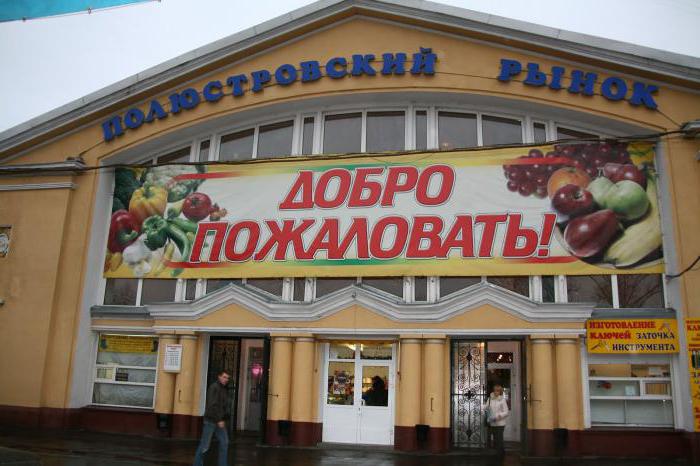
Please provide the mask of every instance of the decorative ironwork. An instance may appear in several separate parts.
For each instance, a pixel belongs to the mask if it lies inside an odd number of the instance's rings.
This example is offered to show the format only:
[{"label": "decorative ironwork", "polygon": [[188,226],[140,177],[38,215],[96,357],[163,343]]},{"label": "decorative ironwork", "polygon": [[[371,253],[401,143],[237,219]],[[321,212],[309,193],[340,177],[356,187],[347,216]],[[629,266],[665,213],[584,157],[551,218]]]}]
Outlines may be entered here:
[{"label": "decorative ironwork", "polygon": [[486,345],[482,342],[452,341],[452,382],[452,436],[454,445],[462,447],[484,447],[486,439],[486,431],[483,419],[482,408],[483,402],[486,398],[486,382],[484,354]]},{"label": "decorative ironwork", "polygon": [[238,366],[240,355],[240,340],[223,337],[212,337],[211,341],[207,377],[207,388],[211,383],[215,382],[220,371],[225,371],[229,373],[230,379],[227,386],[229,419],[227,423],[227,427],[231,433],[235,427],[236,405],[236,401],[238,397],[238,382],[237,378],[238,372]]}]

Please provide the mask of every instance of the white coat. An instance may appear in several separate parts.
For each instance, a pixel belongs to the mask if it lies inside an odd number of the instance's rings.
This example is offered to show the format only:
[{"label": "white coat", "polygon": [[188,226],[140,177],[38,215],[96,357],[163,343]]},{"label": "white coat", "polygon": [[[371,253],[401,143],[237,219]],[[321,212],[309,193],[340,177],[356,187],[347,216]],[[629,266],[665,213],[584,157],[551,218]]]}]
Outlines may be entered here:
[{"label": "white coat", "polygon": [[485,410],[488,414],[488,424],[491,426],[505,426],[510,413],[506,400],[503,395],[497,396],[492,392],[485,406]]}]

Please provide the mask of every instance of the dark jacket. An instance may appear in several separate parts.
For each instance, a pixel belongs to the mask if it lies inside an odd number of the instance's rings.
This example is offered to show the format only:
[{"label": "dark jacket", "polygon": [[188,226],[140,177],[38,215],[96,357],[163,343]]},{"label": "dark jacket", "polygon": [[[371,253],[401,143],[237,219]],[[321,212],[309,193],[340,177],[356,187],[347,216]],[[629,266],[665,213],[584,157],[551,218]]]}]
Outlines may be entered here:
[{"label": "dark jacket", "polygon": [[229,413],[228,392],[227,388],[216,381],[209,386],[207,391],[204,418],[207,420],[215,423],[227,419]]}]

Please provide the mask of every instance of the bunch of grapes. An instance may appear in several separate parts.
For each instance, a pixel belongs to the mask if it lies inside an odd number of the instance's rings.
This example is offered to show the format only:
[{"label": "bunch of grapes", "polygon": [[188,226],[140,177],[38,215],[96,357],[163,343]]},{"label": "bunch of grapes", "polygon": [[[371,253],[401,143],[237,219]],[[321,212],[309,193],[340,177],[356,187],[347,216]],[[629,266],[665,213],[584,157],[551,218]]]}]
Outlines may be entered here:
[{"label": "bunch of grapes", "polygon": [[527,155],[522,155],[517,159],[536,159],[516,164],[502,166],[507,180],[507,190],[517,192],[526,197],[534,194],[537,198],[545,198],[547,194],[547,183],[554,172],[561,168],[568,166],[578,168],[587,174],[591,179],[597,177],[600,169],[607,163],[615,163],[624,164],[631,163],[626,142],[609,143],[605,142],[595,143],[563,144],[554,145],[554,150],[545,153],[538,149],[531,149]]}]

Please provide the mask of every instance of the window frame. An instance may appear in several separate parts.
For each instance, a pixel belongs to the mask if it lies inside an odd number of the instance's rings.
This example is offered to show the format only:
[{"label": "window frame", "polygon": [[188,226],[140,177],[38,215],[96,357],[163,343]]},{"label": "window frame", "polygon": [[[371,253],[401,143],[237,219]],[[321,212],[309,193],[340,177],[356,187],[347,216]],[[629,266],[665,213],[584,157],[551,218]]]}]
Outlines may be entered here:
[{"label": "window frame", "polygon": [[[636,428],[643,427],[648,428],[667,429],[678,428],[678,423],[680,422],[676,394],[676,386],[675,379],[678,373],[674,367],[674,355],[666,354],[635,355],[597,354],[588,354],[586,349],[585,342],[581,340],[581,349],[583,357],[581,366],[582,380],[582,392],[584,403],[584,428]],[[591,400],[656,401],[670,401],[672,405],[671,409],[672,421],[671,425],[600,423],[593,422],[591,412]],[[618,364],[629,364],[668,365],[670,373],[669,377],[619,377],[589,376],[589,365]],[[590,396],[590,382],[595,380],[634,381],[639,381],[639,396]],[[643,395],[644,386],[647,381],[668,382],[671,395]]]},{"label": "window frame", "polygon": [[[156,355],[156,362],[155,367],[111,365],[98,363],[97,358],[99,350],[99,339],[103,332],[95,332],[94,347],[92,363],[92,371],[89,380],[90,384],[89,397],[89,406],[125,408],[151,411],[155,409],[158,381],[160,372],[160,357],[161,353],[160,346]],[[136,386],[147,386],[153,388],[152,406],[148,407],[144,406],[125,405],[94,403],[94,392],[96,383],[101,383],[117,385]],[[115,380],[116,376],[117,368],[129,368],[147,370],[153,370],[155,373],[154,383],[138,382],[119,382]],[[114,368],[114,380],[97,378],[97,368]],[[104,332],[104,334],[157,338],[155,334],[143,334],[111,332]]]}]

